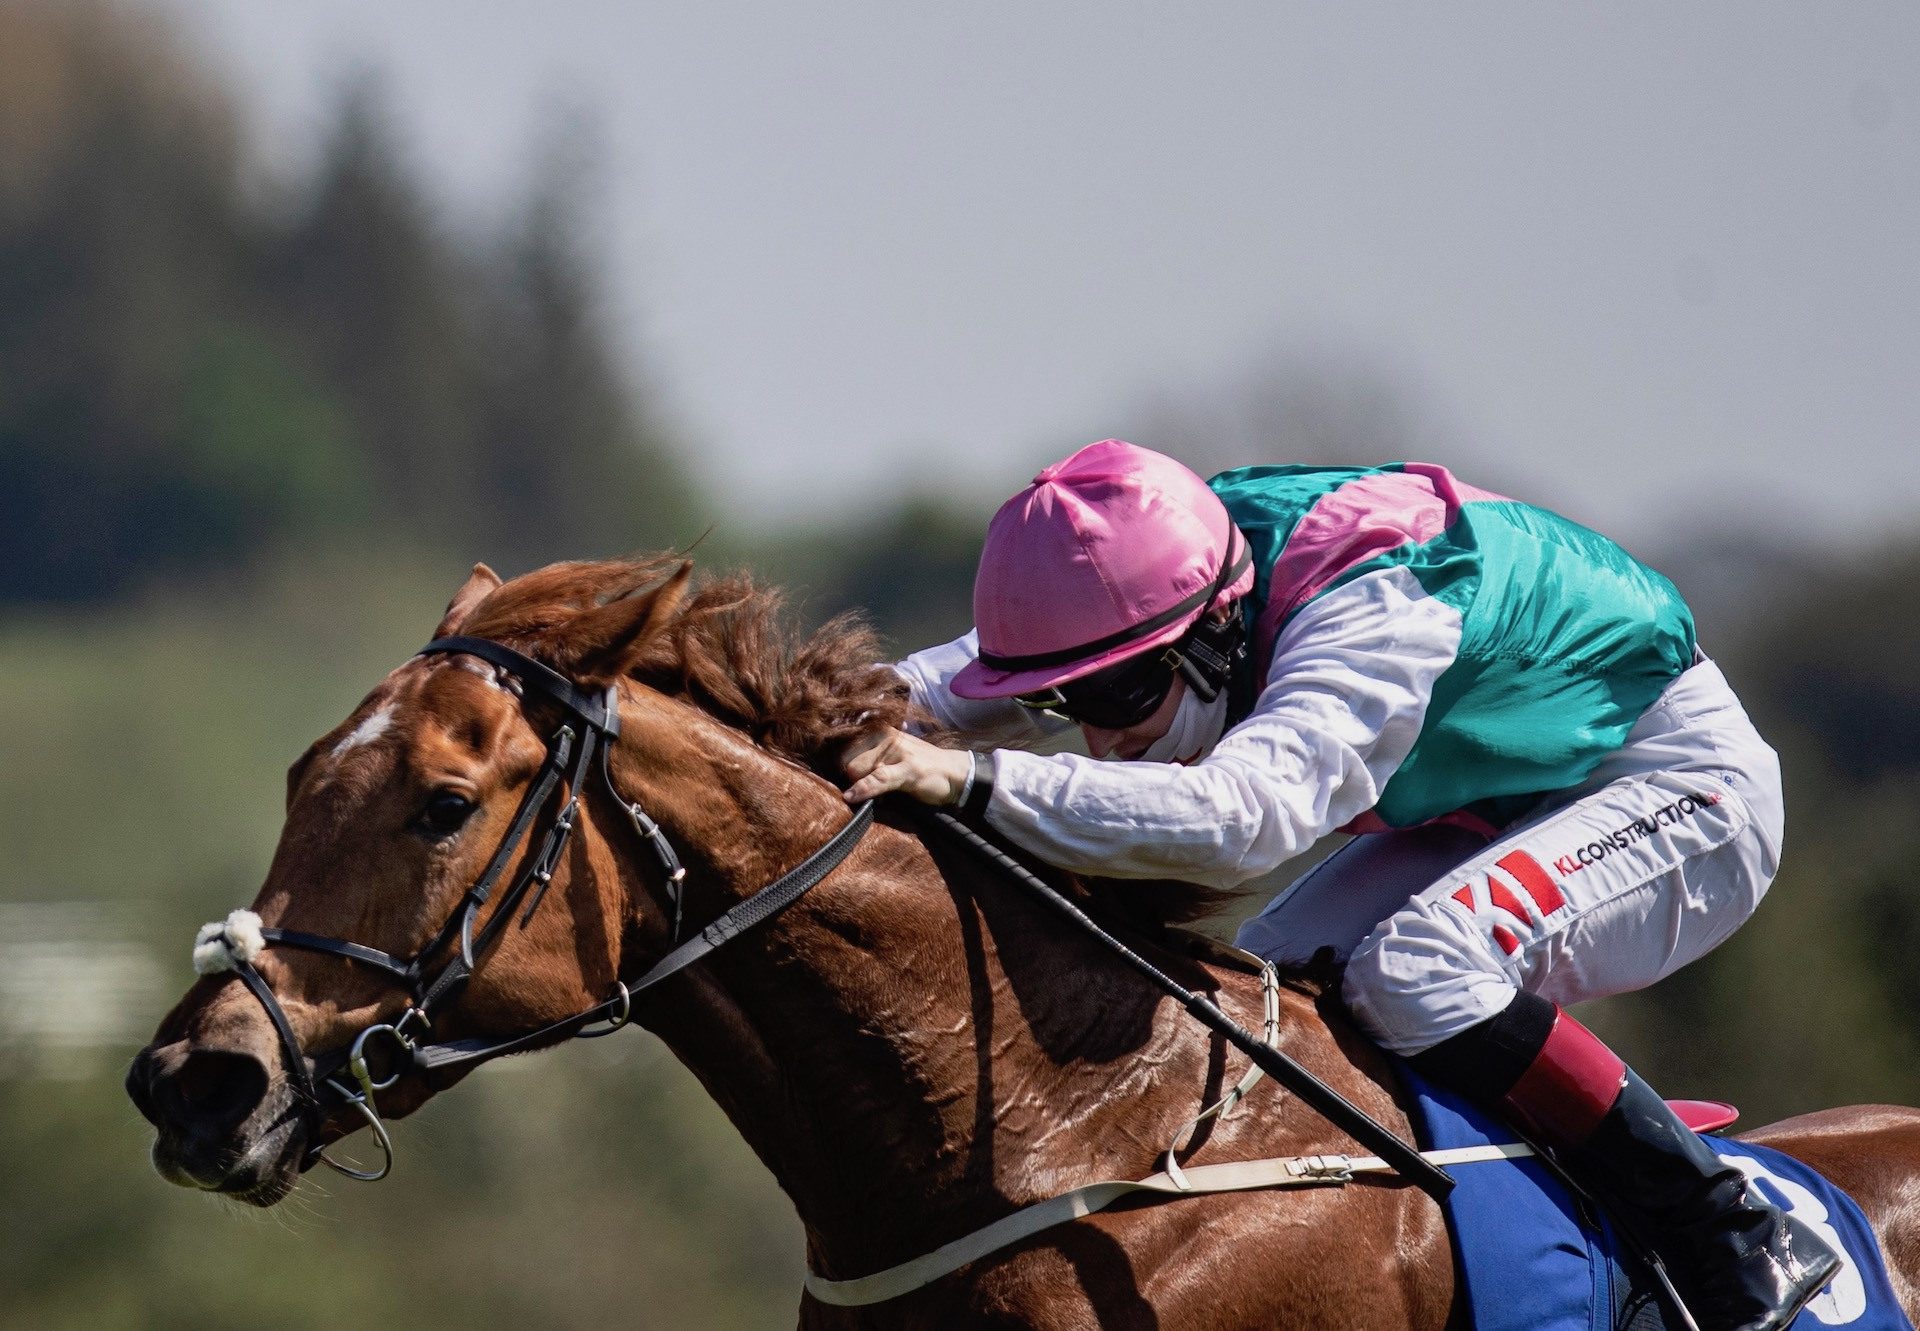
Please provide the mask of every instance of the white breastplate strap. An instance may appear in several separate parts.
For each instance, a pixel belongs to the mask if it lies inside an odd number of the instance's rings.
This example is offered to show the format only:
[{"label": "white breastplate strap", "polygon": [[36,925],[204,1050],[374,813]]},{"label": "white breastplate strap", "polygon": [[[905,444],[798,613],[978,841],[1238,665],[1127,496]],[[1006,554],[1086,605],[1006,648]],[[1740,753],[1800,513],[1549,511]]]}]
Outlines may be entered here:
[{"label": "white breastplate strap", "polygon": [[[1263,1074],[1252,1065],[1241,1082],[1179,1131],[1166,1153],[1166,1170],[1138,1181],[1098,1181],[1030,1205],[917,1258],[862,1278],[835,1281],[809,1271],[805,1288],[819,1302],[837,1306],[862,1306],[886,1301],[924,1287],[970,1263],[1046,1229],[1098,1212],[1124,1197],[1146,1193],[1151,1200],[1240,1191],[1344,1184],[1357,1174],[1394,1172],[1379,1156],[1311,1155],[1181,1168],[1174,1156],[1208,1117],[1228,1118]],[[1534,1150],[1524,1142],[1423,1152],[1425,1159],[1440,1167],[1530,1156]],[[1277,1045],[1280,1010],[1278,976],[1271,963],[1263,963],[1264,1043]]]},{"label": "white breastplate strap", "polygon": [[[889,1300],[929,1284],[978,1259],[1053,1226],[1098,1212],[1121,1198],[1138,1194],[1169,1198],[1251,1190],[1344,1184],[1358,1174],[1393,1172],[1391,1166],[1376,1156],[1312,1155],[1198,1166],[1184,1170],[1185,1187],[1164,1171],[1138,1181],[1107,1181],[1092,1183],[1026,1207],[920,1257],[862,1278],[834,1282],[809,1271],[805,1283],[807,1291],[820,1302],[838,1306],[862,1306]],[[1523,1142],[1422,1152],[1426,1159],[1441,1167],[1531,1156],[1534,1149]]]},{"label": "white breastplate strap", "polygon": [[[1164,1156],[1164,1173],[1182,1188],[1187,1187],[1187,1177],[1176,1157],[1209,1117],[1225,1123],[1244,1102],[1244,1096],[1266,1075],[1257,1064],[1250,1063],[1242,1080],[1219,1100],[1202,1111],[1175,1135]],[[1264,1017],[1262,1041],[1270,1047],[1278,1048],[1280,1005],[1278,972],[1273,962],[1261,959]]]}]

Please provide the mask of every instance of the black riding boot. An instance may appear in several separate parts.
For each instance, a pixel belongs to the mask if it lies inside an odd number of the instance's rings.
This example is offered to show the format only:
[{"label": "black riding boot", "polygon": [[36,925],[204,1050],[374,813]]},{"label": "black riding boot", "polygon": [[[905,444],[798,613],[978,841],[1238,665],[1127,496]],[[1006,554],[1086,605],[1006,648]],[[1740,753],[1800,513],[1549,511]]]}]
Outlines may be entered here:
[{"label": "black riding boot", "polygon": [[1506,1011],[1414,1058],[1417,1068],[1507,1117],[1554,1152],[1571,1175],[1659,1256],[1701,1331],[1779,1331],[1832,1279],[1841,1260],[1815,1233],[1754,1193],[1742,1172],[1724,1163],[1657,1095],[1595,1036],[1549,1001],[1522,992]]},{"label": "black riding boot", "polygon": [[1574,1177],[1661,1256],[1670,1276],[1703,1331],[1770,1331],[1784,1327],[1837,1273],[1841,1260],[1818,1235],[1754,1193],[1742,1171],[1721,1161],[1708,1144],[1689,1129],[1642,1079],[1628,1070],[1620,1095],[1592,1135],[1581,1145],[1562,1150],[1560,1159]]}]

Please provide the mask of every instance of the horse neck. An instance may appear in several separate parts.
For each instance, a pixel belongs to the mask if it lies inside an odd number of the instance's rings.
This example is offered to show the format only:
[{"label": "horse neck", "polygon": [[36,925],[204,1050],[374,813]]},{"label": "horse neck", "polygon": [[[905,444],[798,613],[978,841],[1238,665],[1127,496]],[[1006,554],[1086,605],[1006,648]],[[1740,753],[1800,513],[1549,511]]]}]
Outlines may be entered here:
[{"label": "horse neck", "polygon": [[[968,854],[881,824],[841,869],[784,915],[740,939],[662,991],[641,1017],[697,1076],[795,1201],[822,1270],[856,1274],[925,1250],[1008,1209],[1094,1178],[1141,1174],[1187,1121],[1224,1088],[1226,1059],[1181,1012],[1088,937],[1069,934],[1011,884],[991,876]],[[689,931],[804,859],[846,821],[845,807],[828,784],[757,749],[738,733],[703,717],[661,736],[675,747],[668,762],[649,744],[646,771],[622,772],[622,789],[645,803],[689,860]],[[1309,1001],[1295,997],[1289,1042],[1332,1047]],[[1247,1025],[1258,1025],[1257,984],[1237,976],[1222,997]],[[1298,1115],[1269,1124],[1285,1137]],[[1190,983],[1215,983],[1193,967]]]}]

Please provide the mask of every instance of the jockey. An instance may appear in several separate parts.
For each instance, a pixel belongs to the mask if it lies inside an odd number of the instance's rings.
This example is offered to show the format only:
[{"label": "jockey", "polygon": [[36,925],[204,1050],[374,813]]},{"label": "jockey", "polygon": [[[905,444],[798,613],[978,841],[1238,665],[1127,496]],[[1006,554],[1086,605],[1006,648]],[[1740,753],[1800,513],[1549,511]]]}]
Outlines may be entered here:
[{"label": "jockey", "polygon": [[[1838,1259],[1812,1232],[1749,1189],[1566,1005],[1650,985],[1720,944],[1755,910],[1776,871],[1784,822],[1779,767],[1716,666],[1696,648],[1692,615],[1671,583],[1602,536],[1545,510],[1475,489],[1435,465],[1242,467],[1205,482],[1170,457],[1108,439],[1045,469],[992,519],[974,587],[975,632],[901,662],[915,704],[970,747],[952,750],[891,730],[848,750],[849,801],[901,790],[931,804],[960,804],[1041,860],[1071,871],[1233,886],[1268,872],[1334,830],[1360,833],[1242,926],[1240,944],[1276,962],[1303,962],[1326,947],[1345,963],[1343,998],[1379,1044],[1555,1148],[1563,1164],[1661,1255],[1702,1328],[1783,1328],[1837,1271]],[[1033,752],[1078,724],[1093,758]]]}]

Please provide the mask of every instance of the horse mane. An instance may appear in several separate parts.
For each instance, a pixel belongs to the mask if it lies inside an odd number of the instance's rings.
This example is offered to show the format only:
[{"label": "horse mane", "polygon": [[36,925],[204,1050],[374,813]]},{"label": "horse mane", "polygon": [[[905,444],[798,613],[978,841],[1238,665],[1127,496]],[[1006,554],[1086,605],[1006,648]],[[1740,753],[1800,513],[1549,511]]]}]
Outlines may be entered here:
[{"label": "horse mane", "polygon": [[[683,599],[629,676],[660,692],[684,699],[768,749],[839,783],[839,756],[849,742],[887,726],[900,727],[909,720],[908,692],[879,636],[858,613],[842,613],[809,632],[798,622],[780,589],[759,584],[748,573],[734,573],[706,579]],[[508,581],[487,596],[460,627],[462,633],[493,639],[526,652],[566,673],[575,664],[566,658],[564,627],[575,615],[605,603],[658,588],[681,566],[677,556],[663,555],[633,559],[555,563]],[[1235,894],[1188,882],[1069,878],[1071,889],[1094,912],[1150,932],[1213,914]]]}]

